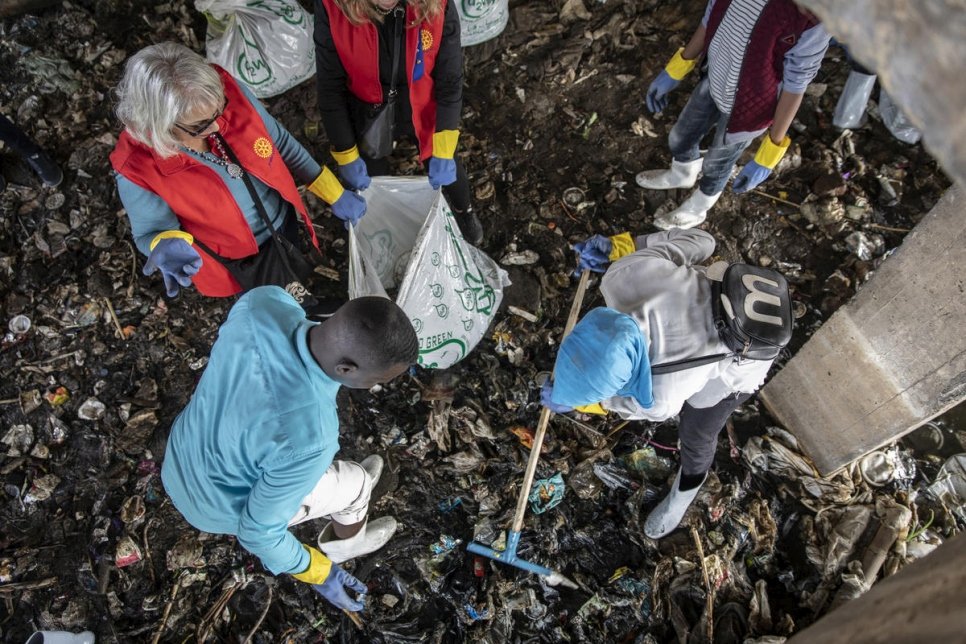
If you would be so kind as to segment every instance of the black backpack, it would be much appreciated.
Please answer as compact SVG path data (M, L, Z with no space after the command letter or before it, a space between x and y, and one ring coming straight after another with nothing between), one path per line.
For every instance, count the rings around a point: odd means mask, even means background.
M721 281L712 280L712 315L721 340L732 352L686 359L652 366L651 370L654 375L674 372L720 361L729 358L760 360L772 360L778 356L791 339L793 328L793 315L787 280L778 272L770 269L744 264L731 264L725 271Z

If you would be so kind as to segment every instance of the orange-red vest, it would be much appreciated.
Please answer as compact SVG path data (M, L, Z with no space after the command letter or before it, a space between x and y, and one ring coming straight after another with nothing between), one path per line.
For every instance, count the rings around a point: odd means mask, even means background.
M417 137L421 159L425 160L432 156L432 137L435 131L436 117L436 104L433 92L433 71L441 40L446 6L444 1L439 12L432 20L418 22L414 8L407 3L403 47L405 55L405 68L414 129ZM379 36L377 26L371 23L356 25L350 22L333 0L323 0L329 19L331 34L339 57L346 71L348 89L357 98L365 103L378 104L383 102L383 92L379 71ZM412 81L417 49L417 38L422 39L424 72L419 80Z
M168 158L161 158L153 149L136 141L124 130L110 158L113 168L130 181L162 198L176 215L182 228L223 257L234 259L256 254L258 247L250 227L227 186L215 171L185 151ZM283 199L293 205L308 227L313 244L319 246L313 228L293 178L270 136L260 116L228 73L220 67L212 65L220 75L228 103L224 113L217 120L220 132L247 171L280 194ZM202 255L203 267L193 278L194 285L203 295L221 297L233 295L241 291L241 287L221 264L195 244L194 249Z

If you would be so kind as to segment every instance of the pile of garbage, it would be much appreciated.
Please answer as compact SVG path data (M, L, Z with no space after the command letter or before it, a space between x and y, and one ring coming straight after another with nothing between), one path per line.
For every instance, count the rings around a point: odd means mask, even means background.
M540 409L538 384L552 365L574 287L570 244L592 233L645 232L654 214L679 195L642 191L632 183L635 171L667 164L666 135L687 94L675 96L665 117L644 116L640 99L674 39L684 39L702 9L668 1L515 3L504 35L467 51L467 85L461 145L488 237L483 248L511 274L503 305L477 349L450 371L418 370L371 392L341 392L342 452L349 459L381 452L387 461L372 513L395 515L402 527L387 547L348 566L371 590L359 624L333 610L310 589L285 577L273 578L232 539L195 532L167 501L158 476L168 428L194 388L230 302L203 299L192 292L168 301L158 280L145 278L106 161L117 135L110 92L125 57L147 44L171 38L202 51L206 22L188 2L70 2L0 24L0 110L26 128L65 167L66 181L57 189L42 188L7 152L0 153L0 166L10 185L0 196L0 323L0 597L0 630L5 641L24 641L36 627L94 631L101 641L245 640L252 641L598 641L777 642L924 554L966 526L966 431L954 421L935 423L827 478L820 477L793 439L752 403L745 405L721 439L714 472L679 530L656 543L644 537L641 522L666 491L678 463L674 424L623 423L613 417L553 417L523 531L519 556L566 573L578 589L550 588L537 577L466 553L470 540L498 549L505 541ZM794 125L794 146L775 177L744 198L726 193L708 221L721 258L777 267L793 282L801 343L848 299L949 185L923 149L893 140L874 115L862 129L836 132L829 121L848 69L841 54L831 52ZM269 109L322 160L327 149L310 81L266 102ZM345 284L349 246L343 227L308 196L330 277ZM416 173L418 163L404 146L397 153L396 172ZM321 526L312 522L294 528L309 543ZM601 303L592 283L584 310Z

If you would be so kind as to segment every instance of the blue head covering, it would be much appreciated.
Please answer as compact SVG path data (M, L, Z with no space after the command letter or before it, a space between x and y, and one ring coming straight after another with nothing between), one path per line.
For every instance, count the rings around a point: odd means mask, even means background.
M636 321L630 316L610 308L600 307L591 310L562 342L556 361L552 398L553 403L575 407L601 402L616 395L633 397L644 409L653 406L652 385L647 343Z

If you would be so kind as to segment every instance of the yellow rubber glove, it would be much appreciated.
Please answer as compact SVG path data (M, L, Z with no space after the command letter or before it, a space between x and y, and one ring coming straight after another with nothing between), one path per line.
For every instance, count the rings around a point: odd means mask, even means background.
M309 552L310 558L310 562L308 567L305 571L291 575L296 579L303 582L315 585L321 584L328 578L333 564L331 560L318 550L304 544L303 547Z
M453 159L457 145L459 134L459 130L444 130L433 133L433 151L432 156L442 159Z
M193 244L194 239L192 235L186 232L179 230L167 230L169 231L164 231L156 235L152 240L149 246L149 250L153 251L159 242L164 239L175 238L184 239L189 245Z
M636 246L633 237L627 232L609 237L612 245L608 259L612 262L622 257L630 254L636 251Z
M318 177L308 186L308 190L330 205L333 204L341 197L345 190L335 175L327 167L323 167L322 171Z
M607 415L608 412L602 407L600 402L588 405L575 407L574 409L579 412L583 413L601 415Z
M786 135L780 144L775 144L772 140L770 136L766 134L763 139L755 156L754 161L764 168L773 169L783 157L790 145L791 139Z
M680 81L692 71L697 64L700 57L690 60L684 59L682 55L685 48L682 47L677 50L665 67L665 71L673 80Z

